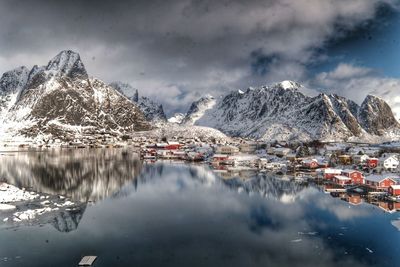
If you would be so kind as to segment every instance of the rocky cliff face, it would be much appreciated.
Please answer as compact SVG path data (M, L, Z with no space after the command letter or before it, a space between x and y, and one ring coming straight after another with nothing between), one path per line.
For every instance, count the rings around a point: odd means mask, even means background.
M382 99L372 95L368 95L363 102L359 110L359 120L363 128L368 130L369 133L377 135L383 135L388 130L392 128L400 128L400 126L393 113L389 105Z
M120 92L124 93L133 103L137 104L140 109L143 113L147 121L155 123L163 123L167 122L167 119L163 109L163 106L147 97L139 96L139 92L130 85L126 83L118 82L114 82L109 85L111 86ZM132 96L128 95L132 94Z
M368 96L361 107L351 100L335 95L320 94L314 97L303 94L301 85L294 82L286 81L269 87L251 88L243 91L239 90L228 94L217 101L212 105L201 110L191 107L196 107L197 103L192 104L184 121L189 124L194 116L197 120L192 120L192 124L212 127L220 130L225 133L236 136L259 138L269 140L346 140L350 138L371 135L382 135L386 132L400 129L388 105L382 100L375 97Z
M62 138L77 133L93 133L109 131L117 134L140 130L151 129L139 107L118 91L97 79L90 79L78 54L72 51L62 51L45 66L40 67L35 66L28 72L26 68L22 67L4 74L0 84L4 99L8 100L2 109L2 124L13 128L20 134L33 137L39 134L52 135Z

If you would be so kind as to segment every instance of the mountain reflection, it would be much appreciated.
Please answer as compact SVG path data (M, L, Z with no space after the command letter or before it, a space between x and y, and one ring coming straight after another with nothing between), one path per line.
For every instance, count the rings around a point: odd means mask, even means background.
M0 166L0 176L9 183L19 187L32 188L32 190L53 195L61 195L66 196L75 201L84 202L101 200L116 192L124 185L135 177L140 171L142 165L137 155L130 151L122 149L70 150L55 149L46 151L28 152L13 153L2 157L2 162Z

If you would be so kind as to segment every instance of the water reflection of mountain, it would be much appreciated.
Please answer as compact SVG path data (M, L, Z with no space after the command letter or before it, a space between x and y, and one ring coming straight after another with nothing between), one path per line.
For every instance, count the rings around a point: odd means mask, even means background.
M141 163L136 153L121 149L75 150L63 150L57 149L40 152L36 152L16 153L2 156L2 163L0 166L0 176L9 183L21 187L32 188L34 191L51 194L63 195L80 202L95 201L102 199L116 192L124 185L133 179L141 171Z
M73 210L63 211L59 212L50 220L50 224L52 224L58 231L63 232L69 232L77 229L80 222L82 218L86 208L86 204L82 204L81 206Z
M277 200L285 202L289 202L293 201L298 193L302 191L306 186L305 184L296 183L292 181L288 180L283 180L276 176L265 174L261 174L259 175L255 175L253 178L244 180L240 179L234 179L224 180L224 182L228 187L245 192L249 194L257 194L263 197Z
M254 173L254 175L245 179L239 177L231 179L223 179L206 165L174 164L169 164L158 163L154 164L144 164L142 170L133 182L135 190L139 188L141 184L145 184L158 179L167 179L172 172L175 176L177 175L194 180L204 185L212 185L217 183L222 186L234 191L244 192L250 195L257 194L263 197L277 200L285 202L293 201L296 197L307 185L303 184L295 183L292 181L281 179L275 175L261 174ZM131 188L125 188L116 194L120 197L128 195L131 193Z

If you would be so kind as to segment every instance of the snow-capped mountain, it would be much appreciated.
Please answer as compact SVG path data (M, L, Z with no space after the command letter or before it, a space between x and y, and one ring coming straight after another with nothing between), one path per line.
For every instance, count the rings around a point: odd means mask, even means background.
M216 101L214 97L210 95L206 95L208 96L203 97L198 100L194 102L193 102L181 123L187 125L192 125L196 123L198 119L199 119L204 115L205 111L213 108L216 103Z
M252 88L232 92L217 100L208 101L202 108L197 108L199 104L204 102L204 98L194 103L190 109L184 120L185 124L191 124L212 127L230 135L256 138L268 140L347 140L353 138L363 139L372 136L399 133L400 127L388 105L381 99L371 95L367 97L361 106L350 100L337 95L320 94L316 96L309 96L302 92L303 88L300 84L290 81L286 81L269 87Z
M21 67L3 74L0 82L1 102L0 106L2 131L28 136L46 135L50 134L61 138L74 135L76 133L91 133L108 131L118 133L149 129L150 125L146 121L144 116L138 107L122 94L98 79L89 78L85 68L78 54L69 50L61 52L56 56L45 66L34 66L29 72L26 67Z
M166 116L163 109L163 106L147 97L139 96L138 90L133 88L132 86L127 83L119 82L114 82L110 83L110 87L111 86L120 92L126 94L131 101L137 104L140 109L144 114L147 120L153 122L166 122L167 120ZM134 92L132 96L129 96L129 92Z

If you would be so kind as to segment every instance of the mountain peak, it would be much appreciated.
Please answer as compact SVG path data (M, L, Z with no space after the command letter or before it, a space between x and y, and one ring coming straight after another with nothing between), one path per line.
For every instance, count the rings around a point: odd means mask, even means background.
M291 89L297 89L302 86L298 83L293 81L287 80L281 82L276 84L276 86L278 86L286 90Z
M79 54L71 50L65 50L57 54L54 58L50 60L46 68L46 71L55 72L55 74L64 75L74 79L77 78L85 79L89 78L84 65L82 62Z
M360 107L359 118L364 128L369 129L369 131L375 134L380 135L384 133L386 129L400 127L400 125L397 121L390 106L382 99L376 96L372 95L367 95Z
M385 102L384 101L381 97L379 97L375 95L369 94L365 97L364 102L371 101L381 101Z
M21 66L19 67L14 69L6 72L1 76L0 81L0 91L8 92L20 89L22 89L24 85L25 85L29 75L29 71L25 66Z

